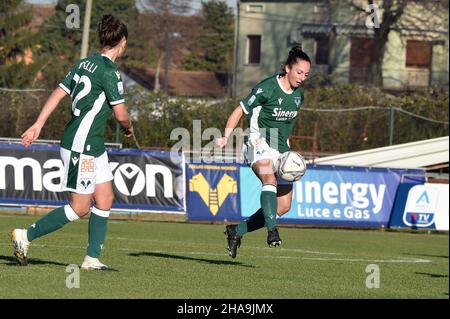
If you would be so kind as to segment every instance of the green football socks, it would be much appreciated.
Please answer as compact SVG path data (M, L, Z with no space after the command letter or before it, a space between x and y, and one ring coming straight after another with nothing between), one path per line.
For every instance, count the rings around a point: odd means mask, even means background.
M260 199L261 203L261 207L264 215L265 225L269 231L274 229L276 225L277 200L277 189L276 185L268 184L263 185Z
M243 237L242 236L248 232L251 232L266 226L268 230L272 230L276 225L277 199L277 189L275 185L267 184L263 186L263 187L260 199L261 201L261 208L257 210L254 214L244 221L238 224L236 230L239 236Z
M89 220L88 231L88 240L87 255L94 258L99 258L106 236L107 230L107 224L110 211L100 210L94 206L92 209Z
M57 230L64 226L67 223L79 219L79 217L71 207L70 205L65 205L54 210L50 212L45 216L40 219L34 224L30 226L27 230L27 237L30 242L35 239Z
M251 232L264 227L265 222L262 208L260 208L252 215L247 219L239 224L236 229L238 235L242 237L242 236L248 232Z

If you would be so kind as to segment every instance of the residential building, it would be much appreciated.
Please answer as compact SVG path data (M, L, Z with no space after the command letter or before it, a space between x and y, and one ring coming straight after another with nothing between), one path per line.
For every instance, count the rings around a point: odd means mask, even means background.
M290 48L295 44L300 43L313 62L311 77L326 76L333 83L368 83L373 61L374 29L382 23L382 1L375 1L377 7L368 8L368 1L356 0L334 1L330 0L314 1L309 0L265 1L238 0L237 13L237 31L234 93L238 97L248 94L249 90L262 79L280 70ZM427 2L428 7L424 8L416 1L409 1L398 23L394 24L387 39L382 67L383 87L387 89L400 90L434 86L447 88L449 83L448 32L448 9L440 6L435 2Z

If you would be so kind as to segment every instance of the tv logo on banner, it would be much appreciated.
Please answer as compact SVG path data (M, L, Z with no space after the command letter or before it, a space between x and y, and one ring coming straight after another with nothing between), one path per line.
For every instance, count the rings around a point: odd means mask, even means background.
M403 221L407 226L426 227L431 226L434 222L434 218L436 211L436 206L438 202L439 195L439 191L429 186L427 187L423 185L417 185L410 189L403 217Z

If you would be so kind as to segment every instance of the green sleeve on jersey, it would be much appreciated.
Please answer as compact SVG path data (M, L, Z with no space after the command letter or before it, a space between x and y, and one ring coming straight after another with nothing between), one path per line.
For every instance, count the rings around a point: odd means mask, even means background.
M72 88L72 80L77 68L78 64L78 62L67 74L64 79L60 82L59 86L68 94L71 94Z
M124 92L123 83L119 71L112 71L104 73L104 84L103 82L104 89L108 103L112 106L125 102L124 96Z
M300 113L298 112L296 117L293 119L291 121L288 125L287 127L288 139L292 135L293 129L296 123ZM304 102L304 95L302 91L300 91L300 99L301 97L300 103L298 109L300 112L300 109ZM291 148L290 144L289 147L290 148Z
M298 115L297 116L297 117L291 120L291 121L288 125L287 131L288 135L288 140L292 134L293 130L294 127L297 121Z
M265 89L261 88L257 86L258 87L255 87L247 97L242 100L240 104L246 114L248 114L253 108L263 104L267 102L269 98L269 92Z
M300 103L299 107L298 107L300 111L301 106L304 104L304 95L303 91L300 91L301 100Z

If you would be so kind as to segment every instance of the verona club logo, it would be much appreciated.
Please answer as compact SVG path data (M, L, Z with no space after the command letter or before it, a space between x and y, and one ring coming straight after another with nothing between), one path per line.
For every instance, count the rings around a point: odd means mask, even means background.
M237 182L232 177L225 173L217 184L215 188L211 187L208 181L201 172L191 177L189 181L189 191L198 193L205 205L208 206L213 216L215 216L226 199L230 194L237 194Z

